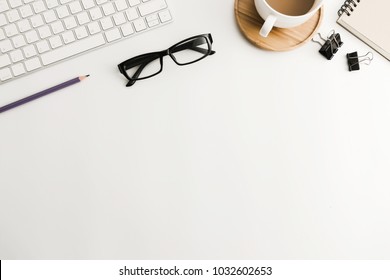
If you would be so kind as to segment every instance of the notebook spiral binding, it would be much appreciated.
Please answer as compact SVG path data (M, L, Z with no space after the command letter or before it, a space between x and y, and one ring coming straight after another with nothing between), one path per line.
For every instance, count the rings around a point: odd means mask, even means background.
M338 13L339 18L341 15L345 13L349 16L351 15L351 14L360 2L362 0L346 0L339 10Z

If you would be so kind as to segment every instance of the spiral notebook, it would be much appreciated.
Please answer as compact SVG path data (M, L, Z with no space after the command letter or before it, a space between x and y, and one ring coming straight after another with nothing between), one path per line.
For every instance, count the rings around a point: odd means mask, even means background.
M339 18L337 22L346 29L385 57L390 61L390 0L346 0L339 11Z

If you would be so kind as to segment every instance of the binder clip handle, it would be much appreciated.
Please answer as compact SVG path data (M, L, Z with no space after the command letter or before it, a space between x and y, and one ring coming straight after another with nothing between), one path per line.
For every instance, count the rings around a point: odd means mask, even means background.
M359 56L357 50L356 52L348 53L347 55L347 59L349 71L355 71L360 70L360 64L370 65L374 58L373 53L371 52L366 52L368 53L362 56Z
M335 31L336 30L331 30L328 35L327 38L323 38L321 34L322 33L316 33L319 38L319 40L315 39L315 36L310 40L320 45L322 47L319 51L321 54L329 60L331 60L338 51L339 49L343 44L340 34Z

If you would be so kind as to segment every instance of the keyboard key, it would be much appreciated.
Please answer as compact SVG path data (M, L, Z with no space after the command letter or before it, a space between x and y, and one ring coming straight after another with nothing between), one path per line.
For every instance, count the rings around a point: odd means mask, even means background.
M0 68L2 68L11 64L11 61L8 55L6 54L2 55L0 55Z
M83 10L82 9L82 8L79 2L77 1L75 1L69 4L69 8L72 14L75 14Z
M6 1L0 1L0 13L2 13L10 9L9 8L9 7Z
M1 29L0 30L0 40L2 40L6 38L5 35L4 31Z
M22 17L22 18L26 18L32 16L33 14L33 12L30 5L25 5L21 7L20 6L19 10Z
M5 16L5 14L0 14L0 27L6 25L7 24L7 20Z
M106 17L108 18L102 18L104 19L100 20L100 22L102 26L103 30L106 30L113 27L113 25L112 21L110 17Z
M39 40L37 33L35 30L30 30L32 31L27 32L25 35L27 42L28 44L33 43Z
M20 18L19 14L17 10L11 10L6 13L6 17L7 16L9 22L12 23L18 21Z
M113 28L115 29L112 29L106 32L105 35L108 42L111 42L117 40L121 38L120 32L119 32L118 28Z
M44 25L44 23L41 15L38 15L31 17L30 20L33 27L34 28L40 27L40 26Z
M59 19L62 19L68 16L69 16L69 12L67 6L64 5L59 7L56 10L56 11L58 15Z
M116 26L126 23L126 19L123 13L118 13L114 15L113 16L113 17L115 25L118 25Z
M23 55L21 50L17 49L19 50L16 50L10 53L10 56L13 63L21 61L24 59Z
M139 9L141 16L145 16L163 9L167 8L166 2L163 0L152 0L146 3L145 3L139 7Z
M110 2L102 6L104 14L107 16L115 13L115 10L113 4Z
M65 44L68 44L74 42L76 39L73 32L72 31L68 31L66 32L61 35L63 40Z
M157 14L153 14L151 15L150 15L145 18L147 22L154 21L154 20L158 20L158 18Z
M93 35L101 31L100 24L99 26L98 22L92 22L92 23L88 25L88 27L89 33Z
M57 21L53 23L52 22L51 26L53 33L56 34L62 33L64 30L64 29L63 25L61 21Z
M40 54L44 53L50 50L50 48L46 40L45 40L38 42L36 45L37 49Z
M23 5L21 4L23 4L21 0L10 0L8 1L9 3L11 8L15 8L21 6Z
M3 68L5 69L0 69L0 79L1 81L5 81L11 79L12 77L12 76L11 72L9 68Z
M139 18L138 12L137 12L135 8L130 8L132 9L128 9L126 12L126 15L129 21L132 21L138 18Z
M0 51L3 53L5 53L9 51L13 50L13 47L10 40L2 40L4 41L0 41Z
M105 41L102 34L98 34L96 35L90 36L87 38L73 43L58 49L51 52L46 53L41 56L42 61L44 65L48 65L53 63L75 55L89 50L105 44Z
M53 36L55 37L51 37L49 40L50 46L54 49L59 47L63 45L62 41L60 37L61 36Z
M79 13L77 16L77 19L79 23L79 25L85 25L85 24L90 22L89 16L88 16L87 12L81 12L83 13Z
M128 36L134 33L133 27L132 27L131 23L128 23L123 25L122 24L121 29L123 36L127 37Z
M58 6L59 4L57 0L46 0L46 2L48 9L52 9Z
M67 30L75 28L77 25L75 18L73 16L71 17L66 18L63 20L65 25L66 29L69 29Z
M29 60L26 60L25 62L25 66L27 70L28 72L29 70L29 72L37 69L41 67L42 66L40 60L36 57Z
M90 15L92 20L94 21L103 17L100 7L96 7L90 10L89 11Z
M96 3L99 5L101 5L109 1L107 0L96 0Z
M154 15L147 16L146 19L147 22L149 27L153 27L159 24L161 22L159 22L157 14L152 14Z
M46 10L46 8L43 2L44 1L37 1L32 3L33 7L33 8L35 12L36 14L37 12L37 14L42 12Z
M13 44L15 48L18 48L22 47L26 45L26 42L23 36L21 35L19 35L12 38L12 40Z
M115 6L118 11L122 11L128 8L128 6L126 2L126 0L118 0L116 1L115 2Z
M133 23L136 31L139 32L146 29L147 27L143 19L144 18L140 18L140 19L135 20Z
M82 0L82 2L84 9L88 10L95 6L95 4L93 0Z
M83 26L80 27L76 29L75 28L75 33L77 38L80 39L87 37L88 35L86 28Z
M14 75L15 76L19 76L27 72L26 71L24 68L23 64L21 63L18 64L16 64L11 67L12 71Z
M149 21L147 22L149 27L153 27L159 25L159 21L157 20L151 20L153 21Z
M140 0L128 0L130 6L133 7L140 4L141 3Z
M52 35L49 27L47 26L43 26L39 28L38 31L41 38L44 39L50 37Z
M51 23L57 20L57 18L54 11L52 10L48 10L50 11L45 12L43 15L46 22L47 23Z
M172 18L170 13L169 10L164 10L166 11L163 11L158 14L161 21L163 23L170 21Z
M22 20L17 23L18 27L20 31L21 32L25 32L29 30L31 30L31 26L28 20L26 19L24 20Z
M23 48L23 52L26 58L29 58L35 56L37 53L33 45L29 45Z
M11 37L17 34L18 34L18 32L17 28L15 24L10 24L4 27L4 29L5 33L7 37Z

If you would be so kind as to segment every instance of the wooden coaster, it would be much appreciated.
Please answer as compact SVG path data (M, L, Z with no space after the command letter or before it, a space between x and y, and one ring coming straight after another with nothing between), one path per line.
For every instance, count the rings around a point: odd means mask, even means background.
M259 32L264 21L258 14L253 0L235 0L235 13L236 19L241 31L248 40L258 47L269 50L276 51L284 51L291 50L300 46L312 38L319 27L323 17L323 7L320 8L314 16L302 25L292 28L274 28L266 38L259 35Z

